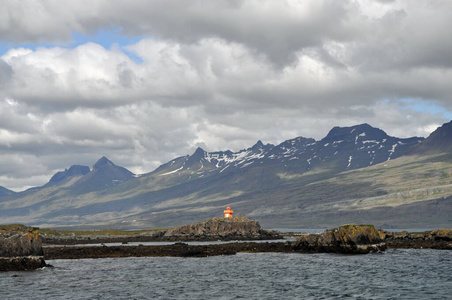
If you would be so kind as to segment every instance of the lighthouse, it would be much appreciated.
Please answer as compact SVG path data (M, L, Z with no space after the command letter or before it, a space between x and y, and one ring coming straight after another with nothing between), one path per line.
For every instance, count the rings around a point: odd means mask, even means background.
M229 205L225 211L224 209L224 214L225 214L224 218L232 218L233 216L233 211L230 207Z

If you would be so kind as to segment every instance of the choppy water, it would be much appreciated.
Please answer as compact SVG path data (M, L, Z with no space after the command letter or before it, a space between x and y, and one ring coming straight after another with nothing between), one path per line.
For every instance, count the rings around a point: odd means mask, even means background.
M326 254L242 253L232 256L222 256L202 258L128 258L106 259L62 260L47 261L56 267L30 272L16 272L0 273L0 299L452 299L452 251L428 250L396 250L392 249L384 253L353 256Z

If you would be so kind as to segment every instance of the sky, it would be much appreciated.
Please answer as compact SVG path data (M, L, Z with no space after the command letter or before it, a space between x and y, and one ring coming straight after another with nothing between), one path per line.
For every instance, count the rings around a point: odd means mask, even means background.
M70 0L62 2L55 0L0 0L0 186L17 191L44 184L57 172L76 164L92 166L102 155L137 174L147 173L171 159L193 153L198 146L208 151L228 150L237 151L250 147L258 141L275 144L300 136L321 140L335 126L350 126L367 123L397 137L427 136L439 126L452 120L452 0L396 0L314 0L310 1L280 0L215 1L209 0Z

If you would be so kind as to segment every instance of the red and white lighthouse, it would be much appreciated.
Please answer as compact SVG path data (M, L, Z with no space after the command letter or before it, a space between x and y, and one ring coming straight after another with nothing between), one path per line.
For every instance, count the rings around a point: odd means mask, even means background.
M233 211L230 207L229 205L225 211L224 209L224 214L225 214L224 218L232 218L233 216Z

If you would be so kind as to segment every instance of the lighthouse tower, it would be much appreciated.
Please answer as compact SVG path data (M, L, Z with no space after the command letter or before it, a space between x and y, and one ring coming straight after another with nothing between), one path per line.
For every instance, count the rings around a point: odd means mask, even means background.
M224 218L232 218L233 216L233 211L230 207L229 205L225 211L224 209L224 214L225 214Z

